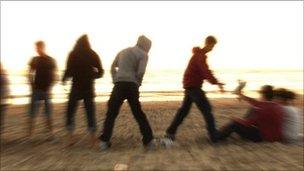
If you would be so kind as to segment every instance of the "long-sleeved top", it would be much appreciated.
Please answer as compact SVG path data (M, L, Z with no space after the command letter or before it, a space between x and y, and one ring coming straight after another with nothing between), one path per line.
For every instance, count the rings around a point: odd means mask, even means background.
M298 136L300 128L299 129L300 125L299 112L297 108L290 106L283 106L284 110L283 131L283 136L285 141L289 143L293 143L297 141L298 140Z
M7 74L4 69L1 68L0 71L1 69L0 73L1 71L0 76L0 104L5 104L7 103L7 99L9 95L9 83L8 79Z
M207 59L206 52L198 47L194 47L196 48L193 48L193 55L190 60L184 74L183 81L183 87L186 88L201 87L205 79L209 81L212 84L216 84L219 82L218 81L214 76L211 70L210 70L206 60Z
M94 86L94 80L103 76L104 72L99 56L92 50L88 50L84 51L72 51L69 56L67 62L67 66L62 80L64 81L71 76L72 80L72 91L75 90L78 92L80 92L85 95L92 96L96 93L93 92L95 91Z
M140 37L138 41L136 46L127 48L118 53L111 67L111 72L112 78L114 83L121 82L131 82L136 83L139 87L142 83L143 77L145 73L148 60L148 52L151 46L151 41L145 37Z
M255 109L255 114L248 118L244 119L238 119L234 120L246 126L254 126L258 128L260 132L263 139L263 140L271 142L277 141L281 141L282 139L282 134L283 118L284 112L282 107L278 104L273 102L263 101L258 101L254 99L250 98L246 96L243 96L244 101L245 100L253 106L256 110Z

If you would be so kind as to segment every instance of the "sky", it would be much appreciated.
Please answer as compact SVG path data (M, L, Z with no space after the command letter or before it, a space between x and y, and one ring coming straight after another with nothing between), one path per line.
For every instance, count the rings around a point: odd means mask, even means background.
M194 46L203 46L204 38L209 35L213 35L218 39L218 43L210 54L208 60L210 65L216 70L227 69L303 69L303 2L297 1L270 1L266 2L262 1L231 1L225 2L221 1L194 1L190 2L184 1L168 2L152 1L141 2L135 1L130 2L72 1L17 2L1 1L1 61L7 69L25 69L31 57L36 56L34 44L38 39L46 42L47 53L56 59L60 69L64 69L67 56L72 49L77 39L83 34L87 33L93 49L99 54L105 69L109 69L114 58L120 50L135 45L138 36L143 34L152 40L152 47L149 56L148 69L152 70L173 69L184 70L191 56L191 51Z

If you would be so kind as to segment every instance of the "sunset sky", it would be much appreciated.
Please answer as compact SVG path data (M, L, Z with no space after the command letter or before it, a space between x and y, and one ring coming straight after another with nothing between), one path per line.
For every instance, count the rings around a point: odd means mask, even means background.
M209 62L213 68L218 69L230 68L235 69L249 68L288 69L302 69L303 61L303 2L298 1L288 2L271 2L255 1L241 2L237 1L223 2L162 2L158 1L152 2L99 2L95 1L87 2L61 2L57 1L51 2L7 2L1 1L1 60L7 69L24 69L32 56L36 55L34 49L34 42L41 39L46 42L48 54L56 59L60 69L64 67L67 55L74 45L76 39L84 33L88 34L92 47L100 56L106 70L109 68L116 54L122 49L134 45L139 35L144 34L152 40L148 69L184 69L191 55L192 46L202 45L204 38L210 34L218 38L218 43L210 55Z

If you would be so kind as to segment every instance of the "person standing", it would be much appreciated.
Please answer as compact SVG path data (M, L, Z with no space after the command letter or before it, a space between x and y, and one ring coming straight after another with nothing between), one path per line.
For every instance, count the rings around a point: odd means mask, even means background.
M50 137L54 137L53 131L52 116L51 118L52 110L52 105L50 96L51 90L54 84L56 76L56 71L57 67L55 59L47 55L45 51L45 43L42 41L37 41L35 45L36 45L36 49L38 56L32 58L29 64L29 68L28 77L31 87L32 94L31 95L30 109L29 113L28 130L28 137L31 138L34 127L34 122L36 114L38 109L39 101L44 101L46 123L50 136Z
M95 88L94 83L95 79L101 78L104 74L104 70L102 64L98 55L91 47L87 35L82 35L77 41L75 46L73 50L69 54L64 75L61 82L65 85L68 78L72 78L72 87L70 92L69 97L68 105L66 115L66 128L68 131L68 147L74 143L73 139L73 135L75 127L75 114L78 103L79 100L83 100L85 105L87 120L88 131L90 135L91 139L91 145L93 146L97 139L95 134L96 130L95 105L94 99L95 95Z
M112 78L114 83L114 87L111 94L110 98L108 102L108 110L106 114L106 118L104 122L103 132L99 138L101 140L100 145L100 149L104 150L110 147L110 138L111 138L115 120L119 113L120 108L126 98L131 109L133 115L139 125L140 131L143 137L142 141L144 145L148 150L154 147L153 136L152 130L146 117L146 114L142 111L141 106L139 99L139 87L141 86L143 78L146 68L148 60L148 53L151 47L151 42L148 38L144 36L139 36L136 46L127 48L118 53L112 65L111 70Z
M224 84L219 82L214 76L207 63L207 54L211 51L217 42L216 38L212 36L208 36L205 40L205 46L202 48L198 47L194 47L192 51L193 55L190 60L184 74L183 81L183 87L185 90L185 95L183 100L182 105L177 112L171 124L166 131L166 134L163 142L167 146L171 146L173 143L177 129L189 112L193 102L195 103L202 114L204 118L207 125L207 128L211 142L217 142L217 132L214 117L212 111L212 107L207 98L204 91L202 89L202 85L204 80L208 80L211 84L218 85L221 91L224 92L223 86Z
M4 118L5 118L4 114L7 104L8 106L7 100L9 97L9 82L7 74L2 65L0 61L0 128L1 134L2 136L2 131L4 127Z

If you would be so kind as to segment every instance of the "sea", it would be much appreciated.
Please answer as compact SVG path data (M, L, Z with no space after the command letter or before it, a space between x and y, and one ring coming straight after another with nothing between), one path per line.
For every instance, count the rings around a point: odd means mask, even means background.
M298 94L303 95L303 70L290 69L274 70L269 70L265 69L261 70L243 69L219 69L213 71L215 76L222 82L225 83L225 93L220 93L217 86L209 84L208 81L204 81L203 88L209 98L236 98L236 96L232 93L238 84L238 80L242 80L247 82L246 86L244 89L245 94L252 97L258 97L257 89L266 84L272 85L277 88L286 88L294 91ZM140 90L141 93L140 98L141 101L179 101L183 99L184 90L182 86L182 79L184 70L180 69L172 69L170 70L147 70ZM27 74L26 70L8 70L7 72L9 80L10 97L8 101L12 104L25 104L29 103L30 98L30 87L26 76ZM105 77L95 80L96 101L107 101L112 90L113 86L110 74L110 71L105 71ZM68 99L68 95L71 85L71 81L63 87L60 81L64 71L61 70L58 75L58 78L55 85L52 90L52 101L55 103L65 103Z

